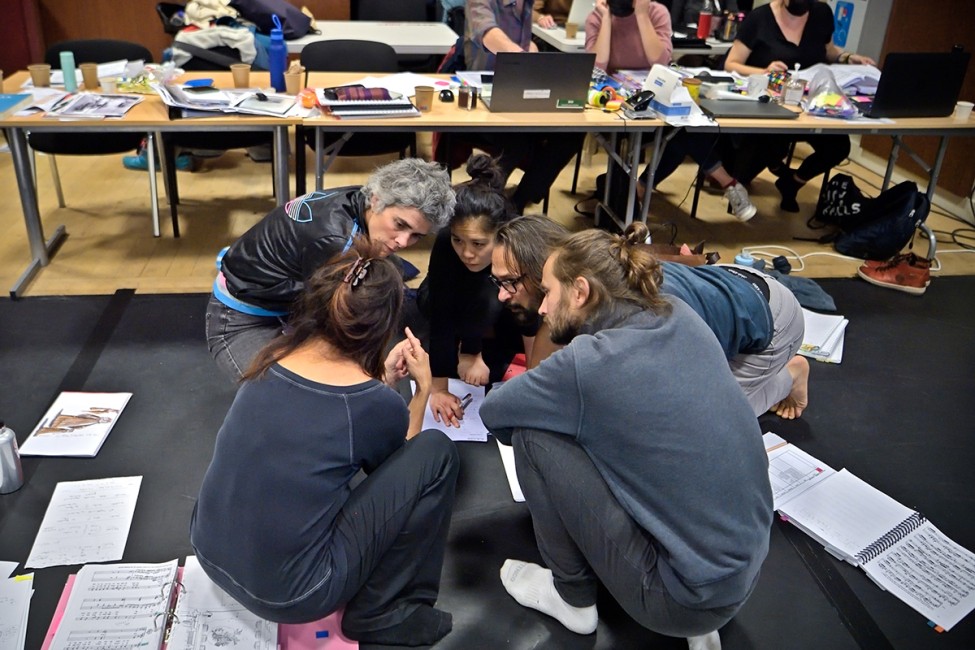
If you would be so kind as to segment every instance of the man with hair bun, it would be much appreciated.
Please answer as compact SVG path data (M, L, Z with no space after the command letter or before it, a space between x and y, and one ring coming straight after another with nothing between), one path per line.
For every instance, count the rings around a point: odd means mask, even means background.
M552 341L566 344L533 369L490 391L480 410L483 421L501 442L513 445L519 477L531 514L540 553L546 567L509 558L501 568L501 582L515 601L553 617L575 633L590 634L597 628L596 591L601 581L626 612L645 628L667 635L687 638L691 648L720 648L717 630L731 619L753 591L768 548L773 506L766 458L757 421L712 331L688 305L661 295L662 267L632 231L625 238L594 229L573 234L556 246L542 268L541 289L544 296L539 311L550 328Z

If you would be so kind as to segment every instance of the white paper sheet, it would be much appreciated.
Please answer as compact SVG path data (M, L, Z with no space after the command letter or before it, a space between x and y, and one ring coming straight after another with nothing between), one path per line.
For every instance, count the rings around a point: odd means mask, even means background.
M0 561L0 579L5 578L11 576L18 565L17 562L4 561Z
M122 558L141 483L142 476L135 476L72 482L61 482L57 484L25 566L32 568L114 561Z
M63 616L49 650L107 650L119 648L157 648L161 645L170 609L171 595L177 568L176 559L165 563L146 564L86 565L78 572Z
M461 422L459 428L445 425L435 420L428 404L425 410L422 429L436 429L443 432L454 441L465 441L486 442L488 432L481 420L479 413L480 406L483 401L485 393L484 387L477 387L469 385L458 379L451 378L448 382L448 390L460 399L470 392L472 399L471 403L464 409L464 418Z
M505 445L497 441L501 458L511 493L515 502L524 502L525 498L519 482L516 470L513 448L509 445Z
M102 393L65 391L61 393L20 448L20 455L69 456L92 457L96 455L133 393Z
M32 574L0 580L0 650L23 650L25 645L30 599L33 592Z
M210 648L260 650L273 650L277 647L278 625L252 614L209 579L194 556L188 556L184 566L178 603L167 650L205 650Z

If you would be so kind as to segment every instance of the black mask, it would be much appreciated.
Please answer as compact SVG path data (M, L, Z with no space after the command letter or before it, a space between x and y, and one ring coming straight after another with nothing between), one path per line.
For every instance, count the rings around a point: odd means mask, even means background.
M617 17L627 17L634 13L634 4L633 0L608 0L607 4L611 15Z
M811 7L815 0L787 0L786 9L792 15L800 17L805 15L810 11Z

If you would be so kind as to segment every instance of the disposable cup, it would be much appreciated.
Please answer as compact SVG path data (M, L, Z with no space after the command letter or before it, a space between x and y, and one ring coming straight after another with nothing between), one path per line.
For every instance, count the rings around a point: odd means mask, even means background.
M432 110L435 89L431 86L416 86L415 90L416 108L422 112L426 112Z
M701 80L696 78L685 78L682 80L682 84L686 87L692 99L695 103L698 103L700 98Z
M568 22L565 25L565 34L567 39L572 39L576 38L580 26L576 23Z
M117 87L118 77L104 77L99 79L100 84L103 92L111 94L117 92Z
M300 92L304 75L304 72L299 71L297 72L285 72L284 77L285 77L286 93L290 95L296 95Z
M96 63L82 63L79 67L82 73L84 85L85 89L90 91L95 89L99 86L99 82Z
M972 113L973 107L973 102L965 101L958 101L956 104L953 117L956 121L968 121L968 120Z
M250 86L249 77L251 65L246 63L234 63L230 67L233 76L234 88L246 88Z
M31 76L32 82L35 87L45 87L50 86L51 65L47 64L32 64L28 66L28 70Z

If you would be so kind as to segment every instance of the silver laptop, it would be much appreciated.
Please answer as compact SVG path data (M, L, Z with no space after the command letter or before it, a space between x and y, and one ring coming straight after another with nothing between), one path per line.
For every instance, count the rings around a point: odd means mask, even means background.
M486 92L482 99L492 112L534 112L581 111L585 107L595 59L595 53L579 52L570 53L556 52L502 52L497 53L490 96Z
M567 17L566 22L571 23L578 24L580 33L584 33L585 24L588 17L595 7L595 0L573 0L570 10Z

